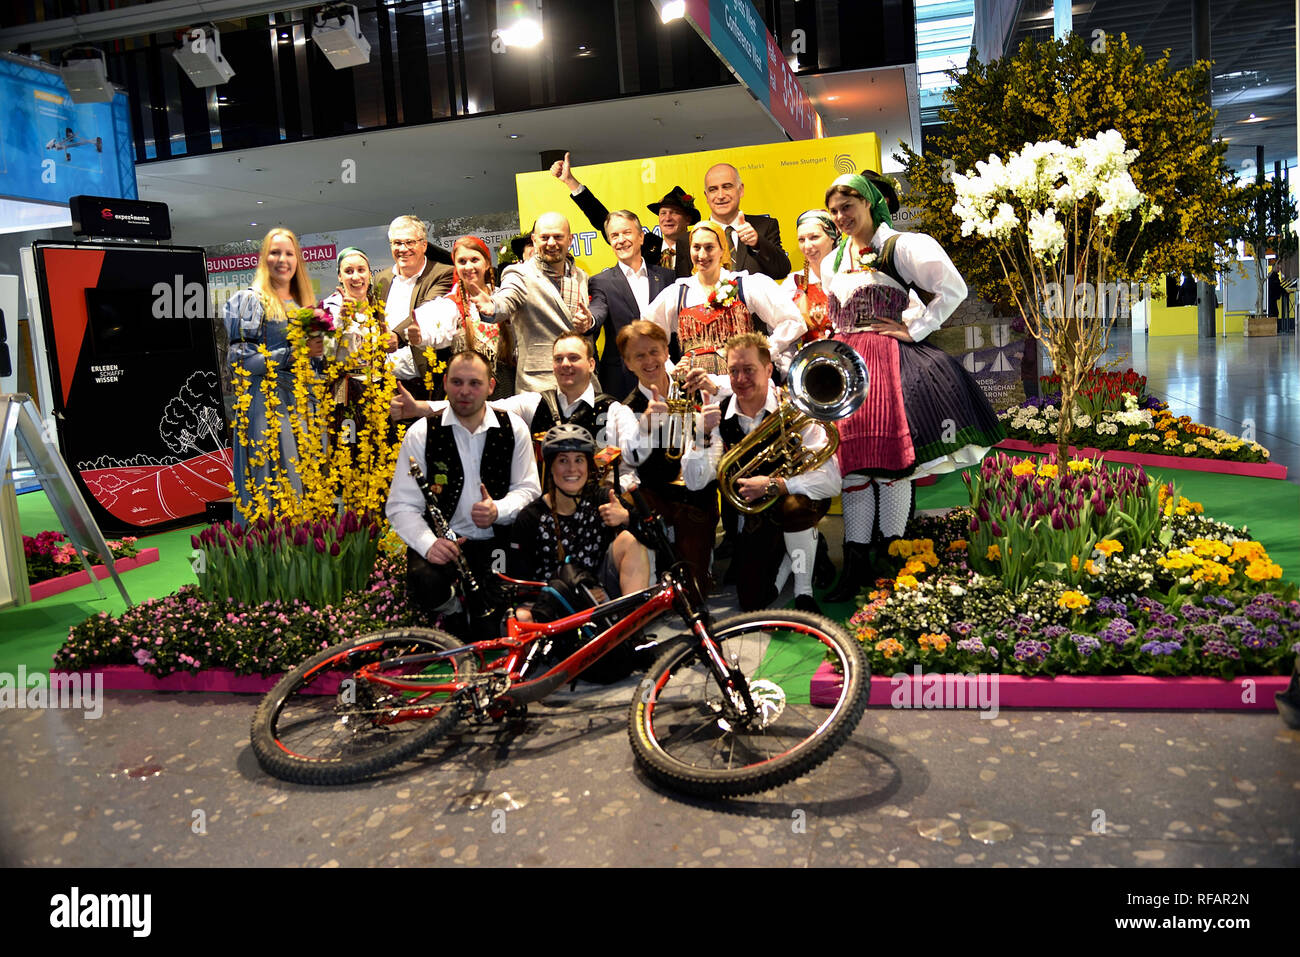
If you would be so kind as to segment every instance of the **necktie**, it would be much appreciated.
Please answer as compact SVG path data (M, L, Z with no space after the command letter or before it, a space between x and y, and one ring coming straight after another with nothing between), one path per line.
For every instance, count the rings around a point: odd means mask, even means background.
M675 249L667 247L661 250L660 264L662 267L671 269L675 267Z

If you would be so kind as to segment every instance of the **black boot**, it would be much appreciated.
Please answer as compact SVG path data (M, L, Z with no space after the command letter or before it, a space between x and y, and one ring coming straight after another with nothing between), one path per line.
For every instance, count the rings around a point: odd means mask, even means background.
M818 532L813 575L813 586L818 589L825 589L831 586L835 577L835 567L830 558L828 546L825 536Z
M895 579L901 566L897 560L889 554L889 549L893 542L900 540L900 536L891 536L872 544L869 556L869 575L872 583L881 578Z
M844 545L844 559L841 574L836 586L823 597L825 601L831 603L840 603L853 600L861 589L868 583L867 555L868 545L846 541Z

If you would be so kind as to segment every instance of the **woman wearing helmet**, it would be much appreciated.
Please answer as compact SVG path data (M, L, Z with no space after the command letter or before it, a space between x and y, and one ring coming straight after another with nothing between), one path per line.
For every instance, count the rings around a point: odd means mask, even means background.
M648 550L627 530L629 515L611 488L602 490L597 481L594 459L595 443L589 430L569 422L551 427L541 443L544 464L543 495L521 511L513 524L507 572L513 577L539 581L552 581L566 561L596 576L610 597L630 593L648 587L650 580Z

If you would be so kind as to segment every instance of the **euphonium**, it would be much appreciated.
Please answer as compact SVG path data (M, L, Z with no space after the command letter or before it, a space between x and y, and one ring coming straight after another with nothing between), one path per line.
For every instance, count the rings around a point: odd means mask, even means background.
M839 443L839 431L831 422L851 415L865 401L869 377L864 361L849 345L833 340L821 340L806 346L794 358L788 371L788 397L777 410L722 457L717 471L720 491L736 509L746 514L756 514L771 506L778 496L765 496L751 502L743 500L738 491L738 480L762 475L785 479L818 468L834 455ZM805 446L801 433L808 424L816 424L824 430L827 440L822 448L812 449Z

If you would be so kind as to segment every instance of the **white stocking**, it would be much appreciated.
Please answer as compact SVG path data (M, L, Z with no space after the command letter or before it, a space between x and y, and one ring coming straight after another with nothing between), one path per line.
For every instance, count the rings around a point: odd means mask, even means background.
M878 522L881 535L885 537L899 537L903 535L912 514L914 502L914 483L909 479L900 479L892 482L878 481L876 489L878 500Z
M844 476L844 488L849 489L856 485L866 485L857 491L843 491L841 498L846 542L866 544L872 540L876 514L876 494L875 487L868 478L855 474Z
M794 577L794 595L812 595L812 581L817 549L817 531L815 527L803 531L783 533L786 551Z

